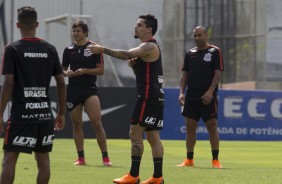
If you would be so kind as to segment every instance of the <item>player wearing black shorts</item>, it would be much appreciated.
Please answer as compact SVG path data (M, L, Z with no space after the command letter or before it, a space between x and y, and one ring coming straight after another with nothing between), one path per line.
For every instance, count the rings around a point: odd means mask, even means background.
M152 14L138 16L139 18L135 27L135 39L139 38L142 42L138 47L127 50L117 50L104 47L96 44L88 47L93 54L104 53L113 57L125 60L129 60L129 64L133 69L136 76L137 98L132 116L130 130L131 148L131 158L132 162L130 172L125 176L113 180L114 183L139 183L139 172L141 159L144 150L143 139L143 133L146 132L146 137L151 147L154 164L154 172L152 177L140 184L150 184L148 183L160 184L164 183L162 171L163 159L163 147L160 139L159 132L163 127L164 94L162 88L163 76L161 56L161 52L154 38L153 37L157 30L158 21Z
M136 59L133 68L136 76L137 94L137 100L132 114L131 125L135 125L139 124L141 126L146 127L146 131L149 130L159 130L163 128L163 119L164 97L164 93L162 89L163 75L161 57L159 57L156 61L148 63L141 58ZM156 40L152 39L148 41L157 45Z
M15 167L20 152L29 153L35 152L35 157L38 169L37 183L48 183L50 176L50 163L49 154L52 150L54 135L54 130L61 130L64 126L65 116L65 102L66 104L65 84L62 70L56 48L45 41L36 37L35 33L38 26L37 17L37 13L35 9L31 7L23 7L18 10L18 21L17 26L20 30L22 39L9 44L5 49L3 64L3 75L5 75L4 83L1 90L0 121L1 133L3 130L3 114L7 104L11 97L12 101L11 114L7 124L4 142L4 157L2 163L2 170L0 183L13 183L15 175ZM52 75L54 76L57 83L58 96L59 102L58 112L55 120L52 114L49 93L49 87Z
M186 53L183 67L182 69L183 73L181 78L180 87L179 103L184 107L182 114L185 118L186 126L186 141L187 157L184 162L176 166L194 166L194 162L193 158L194 154L194 148L196 141L196 132L198 121L202 118L206 126L209 133L212 152L212 164L213 168L223 168L218 160L219 148L219 138L217 128L217 105L218 107L217 98L218 85L223 69L223 63L221 49L215 46L208 44L208 36L206 28L199 26L193 30L196 47L191 49ZM186 97L185 95L186 87L187 88Z
M98 144L102 153L102 161L105 166L111 166L112 164L108 156L106 138L106 134L101 121L101 112L99 99L96 85L97 75L103 75L104 71L104 62L102 53L93 55L87 52L87 46L95 44L87 39L88 32L88 26L83 20L77 20L72 26L72 34L74 41L71 45L65 48L63 56L62 66L64 70L64 74L69 80L67 87L67 105L73 125L73 134L78 156L78 159L73 163L76 165L84 165L86 164L84 152L84 137L82 129L83 125L82 117L83 109L85 110L94 128Z

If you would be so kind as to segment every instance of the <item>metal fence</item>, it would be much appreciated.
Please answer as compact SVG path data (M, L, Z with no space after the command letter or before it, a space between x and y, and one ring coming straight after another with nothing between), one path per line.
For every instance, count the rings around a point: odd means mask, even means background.
M167 0L164 2L165 8L170 7L171 12L164 11L164 46L165 50L164 63L165 69L168 80L166 86L174 86L178 85L179 76L179 70L183 61L185 51L195 46L192 33L193 28L199 25L207 27L210 39L209 42L221 48L223 54L225 69L221 83L229 83L245 81L265 81L265 50L266 44L265 40L266 36L265 29L266 25L265 14L265 5L264 0L195 0L173 1ZM177 27L179 31L170 29ZM173 62L177 67L171 67Z

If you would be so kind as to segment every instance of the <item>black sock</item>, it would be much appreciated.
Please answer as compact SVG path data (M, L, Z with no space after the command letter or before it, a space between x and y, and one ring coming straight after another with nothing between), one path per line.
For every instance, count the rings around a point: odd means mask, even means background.
M187 159L192 160L194 156L194 152L187 152Z
M104 158L108 157L108 152L102 152L102 158Z
M141 161L141 157L133 156L131 156L132 164L131 163L130 175L134 177L140 176L139 175L140 165Z
M163 173L162 175L163 162L163 158L153 158L154 166L154 172L153 177L156 178L162 177Z
M80 158L84 158L84 150L80 151L77 151L79 159Z
M218 160L219 150L212 150L212 154L213 160Z

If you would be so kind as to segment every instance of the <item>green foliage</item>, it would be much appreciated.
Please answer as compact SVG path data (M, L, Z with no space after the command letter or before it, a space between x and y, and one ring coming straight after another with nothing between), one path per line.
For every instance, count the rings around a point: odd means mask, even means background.
M220 146L221 146L219 158L224 169L211 169L211 151L209 141L197 141L195 149L195 168L183 168L175 167L186 157L185 141L175 141L165 140L163 142L165 150L163 171L166 184L183 184L187 183L204 184L275 184L282 183L282 161L281 157L282 149L281 142L221 141ZM87 166L74 166L73 163L77 156L73 140L69 139L56 139L53 151L50 155L51 159L51 177L50 184L108 184L112 183L112 179L119 177L129 172L131 162L130 157L130 140L108 140L109 155L113 163L113 167L106 167L102 166L101 154L98 147L96 140L90 139L85 139L85 151ZM16 170L16 178L14 184L30 184L35 183L36 174L37 170L33 155L25 154L21 154L19 158ZM147 142L145 142L145 149L141 164L140 176L142 181L152 175L153 167L150 148ZM4 153L0 153L1 159Z
M210 28L209 26L207 30L208 38L208 42L211 42L212 34L213 30L211 25Z

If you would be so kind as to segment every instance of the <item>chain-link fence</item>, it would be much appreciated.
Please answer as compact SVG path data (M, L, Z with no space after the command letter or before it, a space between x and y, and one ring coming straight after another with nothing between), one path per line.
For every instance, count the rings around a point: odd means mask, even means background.
M208 29L211 44L220 47L223 53L225 68L222 79L222 84L246 81L265 81L265 50L266 44L265 39L266 35L265 30L266 26L265 13L265 5L264 0L194 0L181 0L175 1L165 0L164 5L164 33L163 37L164 45L164 64L167 81L165 86L177 86L180 77L179 70L183 61L185 51L195 46L192 33L192 29L199 25L204 26ZM165 11L169 9L171 11Z

